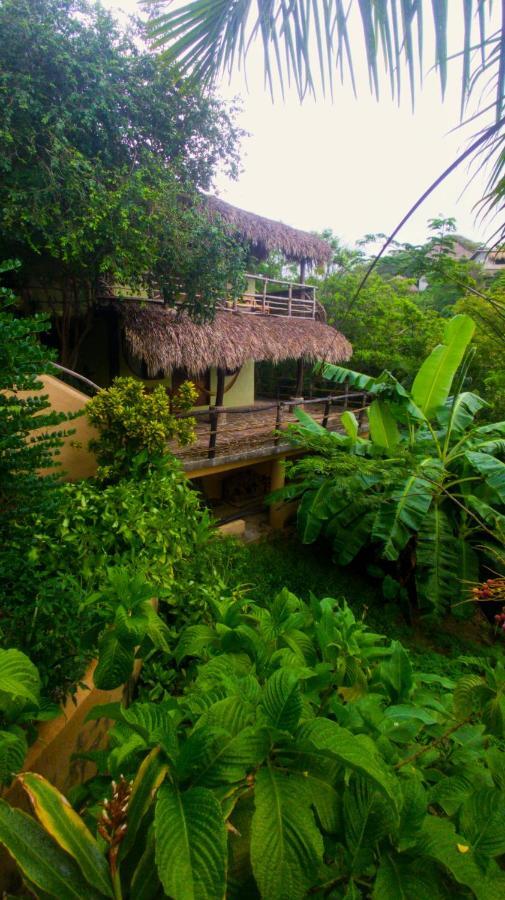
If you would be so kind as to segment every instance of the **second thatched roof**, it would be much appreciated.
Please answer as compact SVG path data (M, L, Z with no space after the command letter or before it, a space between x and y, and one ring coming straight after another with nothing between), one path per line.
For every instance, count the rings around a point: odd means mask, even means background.
M305 262L318 265L332 261L332 250L330 245L316 235L236 207L216 197L208 196L205 201L211 215L219 217L229 228L250 244L253 254L259 259L264 259L273 251L280 251L288 262Z
M157 304L142 304L124 301L117 304L122 322L124 339L129 352L146 363L148 377L156 377L160 371L167 373L174 369L183 368L196 377L210 368L219 367L231 370L237 369L249 360L268 360L276 364L287 359L302 358L310 362L321 360L333 363L342 363L352 356L352 346L341 333L320 321L249 314L229 311L218 312L212 322L201 324L196 323L185 314Z

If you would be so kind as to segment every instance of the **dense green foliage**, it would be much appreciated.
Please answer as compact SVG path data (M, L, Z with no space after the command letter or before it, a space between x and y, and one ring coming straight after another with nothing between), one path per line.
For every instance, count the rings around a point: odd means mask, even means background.
M386 281L378 274L372 275L356 297L363 271L358 269L352 272L331 274L321 282L318 288L318 298L324 305L329 323L345 334L353 346L353 355L348 366L371 375L379 375L386 368L398 378L412 377L421 359L436 345L442 333L443 324L435 312L420 308L415 301L412 291L413 281L397 278Z
M297 412L301 425L291 429L294 442L316 452L289 467L294 483L280 492L284 498L302 497L298 512L299 531L303 541L309 543L323 534L330 540L336 562L346 565L365 547L374 547L381 558L392 563L397 581L390 579L390 598L405 595L405 588L425 611L439 615L467 595L469 583L478 581L479 563L477 552L485 542L490 551L502 545L504 524L504 422L479 426L472 420L485 403L475 394L450 390L475 328L472 320L461 314L447 323L444 340L427 358L416 375L410 393L387 370L377 380L340 367L326 365L321 368L325 377L335 383L347 382L353 387L368 391L374 398L368 410L370 440L359 436L356 418L348 412L341 418L348 434L328 433L303 411Z
M307 604L285 590L264 606L233 598L216 605L207 625L191 626L182 633L176 652L181 691L166 702L96 707L89 716L116 718L108 750L92 753L101 774L91 785L82 819L42 777L26 773L21 778L40 824L0 801L0 839L16 859L36 897L94 896L172 898L176 900L249 896L276 900L331 895L336 898L374 896L378 900L463 895L481 900L494 900L504 892L504 875L500 865L505 849L503 802L505 756L499 744L504 734L503 669L484 666L480 674L463 677L456 685L449 679L416 672L402 646L370 631L344 606L329 598ZM65 890L62 894L60 872L65 871Z
M153 389L147 390L143 382L136 378L115 378L111 387L98 392L86 405L86 414L90 423L98 429L100 435L90 442L90 447L96 454L98 462L97 478L101 481L116 481L130 474L133 467L138 475L149 465L160 462L166 453L168 441L175 440L183 446L194 440L194 429L195 421L193 417L176 418L174 413L191 410L198 394L191 382L184 382L173 397L169 397L164 385L158 385Z
M210 188L216 168L223 164L232 175L236 172L240 133L233 123L233 113L208 94L183 81L175 71L141 48L138 29L124 34L102 6L82 0L3 0L0 9L0 133L2 137L0 255L18 258L24 263L18 281L25 303L46 304L54 316L62 361L74 369L80 345L91 327L96 297L102 293L101 279L140 286L148 277L161 282L168 301L183 287L192 313L211 315L215 299L228 283L238 289L242 264L242 249L202 213L198 190Z
M109 582L108 570L118 566L127 571L130 578L140 576L151 585L151 595L172 606L171 591L174 581L179 584L177 597L184 596L184 565L192 566L195 552L205 553L205 546L210 537L210 522L176 462L170 466L166 464L141 478L133 477L105 487L90 481L63 485L58 492L58 505L51 511L42 511L12 532L10 542L0 547L0 589L3 600L0 627L4 645L25 651L38 667L45 690L59 698L75 688L87 661L94 655L99 635L108 619L107 586ZM184 621L185 610L182 604L173 608L172 622L177 626ZM193 608L188 597L188 611Z
M62 443L63 430L59 427L69 417L51 410L47 395L41 393L43 386L40 376L51 371L51 354L41 346L38 336L49 328L47 318L41 315L19 319L14 316L12 310L15 300L14 293L5 287L0 287L0 460L0 528L3 534L3 540L7 540L5 529L29 510L37 508L49 501L48 491L54 484L54 476L39 477L39 469L49 469L55 465L55 455ZM12 263L4 263L0 268L0 272L12 271L16 266Z

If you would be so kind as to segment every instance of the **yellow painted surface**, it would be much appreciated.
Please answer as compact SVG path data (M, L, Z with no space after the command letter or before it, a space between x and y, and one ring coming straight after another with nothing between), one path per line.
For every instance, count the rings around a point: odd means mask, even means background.
M225 383L224 406L229 407L248 406L254 404L254 360L248 360L242 367L237 376L226 376ZM211 391L212 395L211 400L215 403L215 395L217 383L217 373L215 369L211 369Z
M93 775L96 769L92 762L72 758L77 754L103 748L107 731L112 723L106 719L84 722L87 713L94 707L100 704L121 701L123 694L123 687L110 691L100 691L93 687L92 675L97 661L93 661L82 680L86 687L80 687L73 699L69 698L63 707L61 715L52 721L41 724L38 729L38 738L30 748L24 766L24 770L41 774L65 795L74 787ZM11 890L15 870L14 863L2 847L0 851L0 893ZM11 805L29 811L30 805L25 793L18 782L14 782L4 797Z
M57 469L51 471L60 472L65 480L76 480L94 475L96 470L96 458L88 449L88 441L97 435L96 431L89 423L85 414L67 423L63 423L58 427L64 430L71 430L75 432L64 439L64 443L55 458L59 465ZM44 386L39 392L48 396L52 409L58 412L77 412L84 409L89 398L85 394L50 375L41 375L40 380Z

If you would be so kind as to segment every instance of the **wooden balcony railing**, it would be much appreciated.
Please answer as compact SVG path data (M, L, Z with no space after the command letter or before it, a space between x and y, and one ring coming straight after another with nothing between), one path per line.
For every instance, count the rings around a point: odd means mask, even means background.
M253 274L246 274L248 287L241 298L225 299L218 303L218 308L245 313L311 319L316 319L316 305L315 286L275 279Z
M348 408L357 415L359 427L363 427L368 401L365 392L347 393L296 401L260 401L252 406L234 407L221 407L211 406L207 409L178 413L178 417L193 417L196 422L196 439L194 443L184 448L171 447L172 451L187 465L225 457L239 459L260 456L284 444L283 433L289 425L298 421L294 412L297 407L302 407L320 424L329 431L337 431L341 429L340 420L341 414Z

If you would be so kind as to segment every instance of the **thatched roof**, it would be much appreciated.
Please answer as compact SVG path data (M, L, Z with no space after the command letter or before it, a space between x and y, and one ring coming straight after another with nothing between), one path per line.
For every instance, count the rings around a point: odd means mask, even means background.
M251 245L252 252L259 259L265 259L271 251L280 251L288 261L305 261L310 264L320 264L331 261L332 255L331 247L322 239L312 234L236 207L216 197L205 197L205 202L210 210L212 216L217 216Z
M347 361L352 356L352 346L341 333L320 321L259 315L228 311L218 312L211 323L197 324L185 314L158 304L142 304L124 301L117 304L122 321L124 338L129 352L146 363L148 377L154 377L161 371L167 373L175 368L186 368L190 374L197 376L214 366L234 370L249 360L268 360L275 363L292 358L302 358L311 362L322 360L333 363Z

